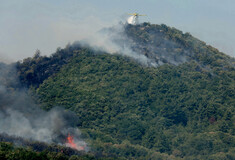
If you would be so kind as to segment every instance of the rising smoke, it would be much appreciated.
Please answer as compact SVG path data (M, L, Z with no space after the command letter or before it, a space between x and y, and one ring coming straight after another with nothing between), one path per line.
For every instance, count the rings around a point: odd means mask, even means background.
M102 29L98 31L92 35L79 41L78 43L88 44L94 49L98 50L102 50L110 54L117 54L125 56L132 58L138 62L145 66L151 66L156 67L157 65L154 60L151 59L140 53L133 50L132 48L133 40L127 37L126 33L125 32L125 28L128 24L128 22L122 23L124 22L120 22L116 25L111 26L113 27L107 27Z
M119 54L130 57L134 59L142 64L146 66L155 67L162 65L168 63L166 64L178 65L189 61L193 53L192 53L184 47L170 39L166 38L162 30L158 28L151 30L148 23L136 24L130 24L135 16L132 16L127 19L127 23L119 23L119 25L104 29L100 32L104 40L101 45L108 53ZM143 38L145 36L148 38Z
M57 143L57 144L69 146L66 139L69 134L73 135L75 144L79 146L78 150L88 150L87 144L81 138L81 134L77 127L78 119L76 115L71 112L62 109L58 107L54 107L54 108L47 112L39 108L39 107L32 99L27 93L25 89L21 87L17 80L16 75L16 71L14 65L6 65L1 63L0 66L0 134L7 134L11 136L15 136L22 137L26 139L49 143Z
M165 35L162 30L155 28L154 30L148 29L151 28L147 25L142 24L138 24L136 16L131 16L125 20L127 22L119 22L118 24L111 27L107 27L100 30L87 38L80 40L80 44L81 43L89 44L93 49L102 50L108 53L113 54L117 54L129 57L135 60L145 66L151 67L155 67L168 63L166 64L178 65L186 62L190 60L190 57L194 54L189 51L179 44L165 37ZM130 33L129 29L138 31L131 31ZM148 38L143 39L144 36L147 36ZM143 34L138 38L139 34Z

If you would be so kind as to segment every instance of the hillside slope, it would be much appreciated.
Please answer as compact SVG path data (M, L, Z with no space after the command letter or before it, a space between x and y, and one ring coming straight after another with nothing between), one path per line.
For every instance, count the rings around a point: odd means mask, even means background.
M32 58L28 62L18 63L18 73L26 84L36 87L36 92L45 109L49 109L54 106L62 106L75 112L80 118L79 128L82 128L84 134L90 138L93 150L125 158L160 159L233 159L234 155L235 140L234 113L235 105L234 88L235 80L234 59L220 52L216 49L193 37L189 33L184 34L180 31L163 25L153 25L146 23L137 26L130 25L126 26L124 33L128 39L128 43L135 52L145 55L152 60L156 62L158 67L149 67L140 65L131 58L94 51L87 47L82 47L77 44L61 50L56 54L62 56L70 55L66 62L60 65L60 61L54 61L52 56L45 68L39 68L37 64L43 64L43 57ZM32 75L39 75L45 73L50 73L43 79L34 84L27 82L33 78L27 78L28 73ZM56 65L50 62L58 63L59 69L51 72L46 72L47 68Z
M80 119L80 127L84 128L90 135L93 139L100 139L104 143L119 144L126 140L135 145L136 144L161 152L171 153L179 151L181 156L206 154L229 151L234 145L234 124L234 117L232 117L234 110L234 80L230 72L223 71L220 76L211 76L209 72L205 71L197 71L198 65L194 63L190 64L186 64L176 67L167 65L156 68L144 68L135 63L118 56L84 54L80 54L70 63L62 68L62 70L54 77L47 80L39 87L37 91L45 105L46 108L58 105L63 106L76 112Z

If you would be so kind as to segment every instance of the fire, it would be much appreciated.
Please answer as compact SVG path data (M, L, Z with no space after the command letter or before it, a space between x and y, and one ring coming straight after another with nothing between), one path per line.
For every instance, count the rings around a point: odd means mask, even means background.
M68 146L74 149L78 149L78 147L74 142L74 140L73 135L72 137L69 133L67 139Z
M84 147L82 146L78 146L74 141L74 137L69 134L68 133L67 142L68 147L70 147L77 150L84 150Z

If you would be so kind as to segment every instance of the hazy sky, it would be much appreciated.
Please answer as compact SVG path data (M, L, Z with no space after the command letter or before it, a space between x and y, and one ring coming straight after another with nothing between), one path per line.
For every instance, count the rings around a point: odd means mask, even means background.
M63 47L69 42L73 42L90 36L103 27L107 27L116 24L120 21L124 21L127 17L127 13L136 12L149 15L146 17L141 17L140 20L142 22L146 21L155 24L165 24L169 26L177 28L185 32L189 32L194 36L219 49L229 55L235 56L235 0L0 0L0 61L5 60L18 60L33 55L38 48L44 56L55 52L57 47Z

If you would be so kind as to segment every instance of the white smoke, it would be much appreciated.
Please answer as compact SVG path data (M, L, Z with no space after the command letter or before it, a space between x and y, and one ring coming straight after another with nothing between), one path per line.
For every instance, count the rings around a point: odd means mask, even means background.
M89 150L88 149L86 142L81 139L81 133L77 127L78 121L78 117L73 113L69 111L66 111L59 107L55 107L49 111L45 111L39 108L39 107L26 92L23 88L20 87L15 75L16 74L14 66L9 67L9 65L0 65L0 134L7 134L11 136L21 137L27 139L34 140L42 142L51 143L55 143L63 145L67 144L66 143L66 138L69 134L73 135L76 140L77 144L82 144L85 151Z
M84 39L80 42L88 44L93 48L98 50L102 50L110 54L117 54L125 56L132 58L143 65L156 67L158 65L151 59L150 59L144 55L136 52L131 48L131 43L133 43L127 36L125 32L125 24L124 24L120 22L120 23L110 28L105 28L96 33L95 33L88 38Z
M37 117L40 115L35 115L33 123L28 116L23 113L17 110L15 110L11 108L7 108L4 112L6 113L3 116L3 112L0 112L1 122L0 121L1 130L0 128L0 133L5 133L9 135L23 137L29 139L37 140L40 141L50 143L53 141L53 128L57 125L63 125L63 122L58 115L59 113L54 110L55 111L48 112L41 118ZM33 113L28 113L31 114Z
M137 16L133 16L135 15L131 16L127 19L128 24L130 24L134 25L138 23L137 20Z

